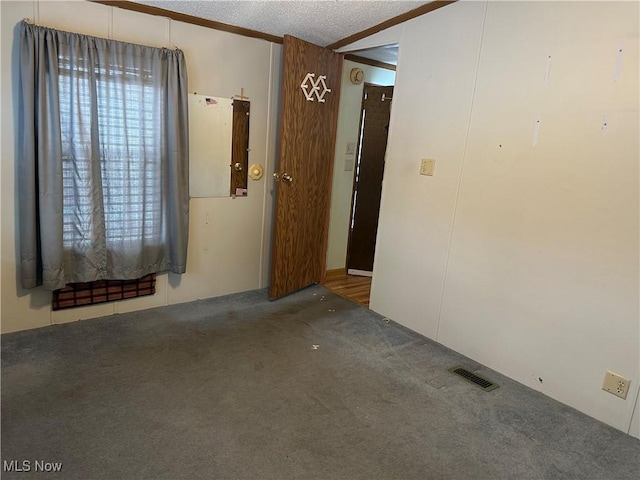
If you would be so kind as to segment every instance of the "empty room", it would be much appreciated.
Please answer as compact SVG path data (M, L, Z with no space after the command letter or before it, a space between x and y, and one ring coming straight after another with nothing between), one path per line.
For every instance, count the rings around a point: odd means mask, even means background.
M323 1L98 1L1 0L1 168L0 219L1 477L9 479L640 479L640 3L636 1Z

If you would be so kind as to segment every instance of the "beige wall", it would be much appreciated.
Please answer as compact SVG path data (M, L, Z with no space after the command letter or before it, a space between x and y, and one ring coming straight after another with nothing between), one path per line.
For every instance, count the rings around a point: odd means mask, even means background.
M631 415L637 402L640 363L638 237L639 207L638 2L458 2L359 42L343 50L399 41L400 46L371 299L372 309L556 399L620 429L639 436ZM606 369L632 379L626 401L600 390ZM436 159L434 177L419 176L420 158Z
M1 208L2 239L1 332L7 332L205 298L263 287L266 283L270 237L271 183L267 175L258 181L250 181L248 198L193 198L190 203L190 231L187 273L181 276L164 274L158 277L155 296L51 313L49 293L42 290L24 291L16 283L16 234L14 174L14 145L12 91L12 50L15 25L26 16L39 24L71 31L149 45L184 49L187 62L190 92L226 97L239 93L242 87L251 102L250 141L250 163L261 163L267 172L272 169L275 144L274 121L281 47L268 42L230 34L157 17L86 2L16 2L2 1L0 5L2 16L1 71L2 133L1 156L2 201Z
M350 221L351 200L357 155L346 155L347 142L357 144L359 136L359 125L364 82L382 85L393 85L395 80L395 71L361 64L350 61L345 61L343 67L335 154L334 163L327 261L327 270L345 268ZM360 67L365 72L363 84L355 85L350 80L351 68Z

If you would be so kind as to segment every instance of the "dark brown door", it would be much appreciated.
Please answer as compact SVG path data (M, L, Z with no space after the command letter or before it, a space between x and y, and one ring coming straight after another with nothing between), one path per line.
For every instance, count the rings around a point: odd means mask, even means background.
M250 102L237 99L233 99L232 146L231 175L230 190L230 194L242 196L246 195L247 184L249 135L249 128Z
M347 266L348 270L357 270L371 272L373 268L381 195L384 166L390 116L391 100L393 96L393 86L378 86L366 84L363 91L363 101L362 105L360 149L354 182L354 192L352 202L352 221L349 240Z
M285 36L283 52L283 72L281 96L279 147L275 201L274 230L271 265L270 299L275 299L322 281L325 271L331 186L342 64L342 55L290 36Z

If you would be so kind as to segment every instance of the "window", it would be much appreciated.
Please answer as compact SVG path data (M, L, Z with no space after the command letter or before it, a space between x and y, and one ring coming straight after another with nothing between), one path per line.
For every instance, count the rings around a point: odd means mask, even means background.
M184 273L186 265L189 202L188 191L188 111L186 65L182 51L155 48L59 31L22 22L20 38L20 88L18 99L20 117L18 160L19 219L22 285L27 289L42 284L45 289L58 290L71 283L84 283L99 280L129 280L164 271Z
M101 162L99 172L94 171L91 149L79 150L75 138L92 135L92 89L88 78L72 74L83 68L72 64L70 58L59 58L60 66L59 70L60 114L62 139L64 248L70 250L86 248L98 239L105 242L108 250L111 245L135 243L142 239L147 243L155 245L162 244L161 172L160 151L162 124L154 113L161 110L162 94L154 84L151 72L134 69L127 70L116 64L96 68L97 134ZM93 188L101 190L102 204L97 206L92 192ZM104 223L104 239L94 228ZM95 215L102 215L103 219L96 219Z

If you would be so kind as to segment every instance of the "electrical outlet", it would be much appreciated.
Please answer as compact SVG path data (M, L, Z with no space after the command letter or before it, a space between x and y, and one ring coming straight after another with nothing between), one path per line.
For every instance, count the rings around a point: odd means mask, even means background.
M623 399L626 399L629 387L630 380L610 371L607 371L603 382L602 389L619 397Z
M420 175L433 176L433 175L435 160L431 159L421 159Z

